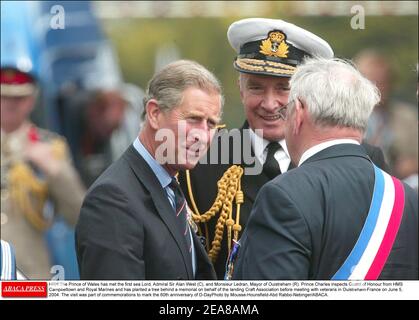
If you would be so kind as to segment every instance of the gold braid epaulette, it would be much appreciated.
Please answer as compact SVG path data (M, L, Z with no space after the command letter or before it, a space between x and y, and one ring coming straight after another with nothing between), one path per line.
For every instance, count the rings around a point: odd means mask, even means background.
M11 198L13 202L25 216L32 225L37 229L41 231L45 230L50 226L51 222L43 217L43 209L48 196L48 187L47 183L36 176L30 166L24 162L21 161L16 163L11 166L8 176L8 186L9 184ZM66 152L66 145L62 139L57 138L51 141L52 154L55 159L64 159Z
M187 185L193 211L192 215L195 222L198 223L205 223L215 216L217 212L220 212L217 222L213 241L208 253L211 260L214 264L221 248L221 243L223 238L224 226L227 226L228 244L228 250L231 250L232 231L234 231L234 239L238 241L238 235L242 228L240 224L240 207L244 200L243 192L241 190L241 177L243 173L243 169L239 166L233 165L224 173L221 179L217 182L218 192L215 201L209 210L203 214L200 214L193 197L192 189L190 181L190 175L189 171L186 171L186 175ZM233 201L236 200L236 220L233 219Z
M35 176L31 168L24 162L15 163L11 169L10 167L9 180L9 185L11 198L13 202L25 216L32 225L37 229L41 231L46 229L50 223L43 218L42 214L45 202L47 200L48 188L46 183Z

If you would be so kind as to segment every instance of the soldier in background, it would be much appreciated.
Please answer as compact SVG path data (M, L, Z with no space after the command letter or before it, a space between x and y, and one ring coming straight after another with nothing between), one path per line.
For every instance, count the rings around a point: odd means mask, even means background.
M51 132L39 128L29 121L29 117L36 100L37 84L35 78L30 74L14 68L2 67L1 72L1 237L15 247L17 265L29 279L51 279L50 259L44 236L44 232L51 224L55 214L61 214L69 224L75 225L85 192L78 175L73 167L69 156L67 144L63 138Z

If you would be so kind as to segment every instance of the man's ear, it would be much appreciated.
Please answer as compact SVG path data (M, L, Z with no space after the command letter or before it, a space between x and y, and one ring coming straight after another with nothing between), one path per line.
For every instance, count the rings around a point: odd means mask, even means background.
M298 99L295 100L295 104L294 111L295 115L293 118L294 124L293 129L294 127L294 134L298 134L300 131L305 118L305 112L307 111L302 102Z
M153 129L158 130L159 128L159 116L162 112L160 108L159 107L157 100L153 99L150 99L147 103L145 107L146 112L146 116L148 120L148 122Z

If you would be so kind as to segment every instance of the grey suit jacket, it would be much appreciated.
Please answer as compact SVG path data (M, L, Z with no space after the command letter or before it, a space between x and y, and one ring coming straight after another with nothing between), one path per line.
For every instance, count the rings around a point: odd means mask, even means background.
M202 245L193 232L193 237L197 260L197 268L195 278L185 238L178 230L176 226L175 214L166 194L152 170L134 148L130 146L120 159L110 166L95 182L89 190L82 207L79 220L76 229L76 245L81 279L110 279L114 280L125 279L167 280L215 279L215 272Z
M354 247L368 214L374 186L374 171L365 151L360 145L342 144L327 148L308 159L298 168L286 172L265 185L258 194L245 231L241 240L241 246L235 266L233 279L331 279ZM405 184L405 208L400 228L392 250L379 279L418 279L418 213L417 194Z
M238 164L243 167L254 167L255 163L246 164L242 152L238 162L234 160L233 152L234 148L231 141L228 157L229 161L227 164L198 164L190 173L191 184L196 205L201 213L206 212L212 205L218 192L218 181L232 164ZM240 222L244 231L259 190L271 179L263 172L257 175L243 175L241 181L241 185L244 195L244 202L241 207ZM218 258L214 264L218 279L224 279L225 267L228 254L227 237L227 228L224 228L223 240L221 244L221 249L219 253ZM362 144L371 160L379 167L387 171L387 167L384 161L383 155L380 149L364 143ZM216 144L219 144L217 150L221 150L221 142L225 137L225 135L231 135L231 131L223 130L221 134L214 138L212 145L207 154L208 162L211 153ZM179 180L189 204L192 203L188 192L185 173L180 172L179 176ZM210 235L210 241L213 240L218 217L211 219L208 223L208 227ZM243 147L246 143L244 130L249 128L247 121L240 130L241 144ZM294 167L291 163L289 170ZM218 162L221 163L221 157Z

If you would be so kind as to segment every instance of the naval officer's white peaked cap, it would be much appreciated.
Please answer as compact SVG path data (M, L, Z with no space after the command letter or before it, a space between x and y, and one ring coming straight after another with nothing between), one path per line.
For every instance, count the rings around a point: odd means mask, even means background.
M305 57L312 57L333 58L334 53L330 46L326 41L314 34L302 28L290 23L277 19L255 18L249 18L234 22L228 29L227 36L230 44L238 54L234 62L234 67L241 72L258 74L262 74L286 77L290 77L295 71L296 66L302 62Z

